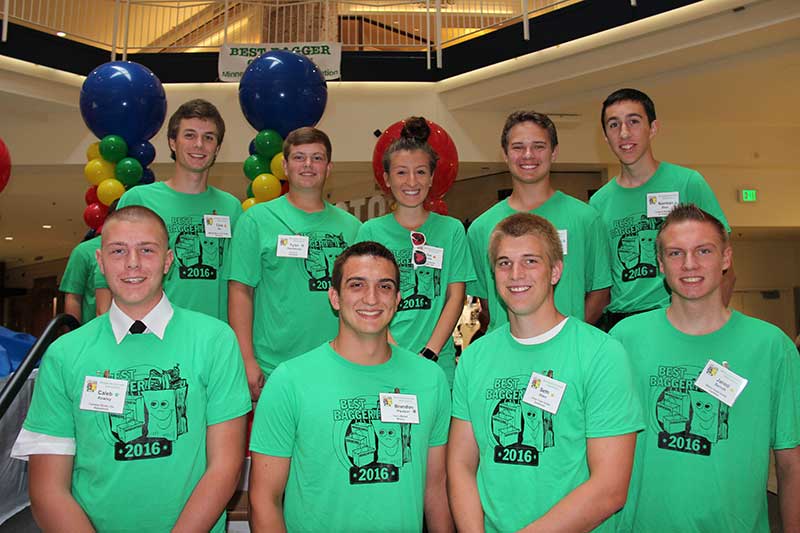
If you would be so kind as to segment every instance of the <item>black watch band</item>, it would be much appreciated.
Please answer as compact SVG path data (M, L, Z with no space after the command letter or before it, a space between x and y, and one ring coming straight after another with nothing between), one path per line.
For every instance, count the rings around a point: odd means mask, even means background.
M438 354L434 352L434 351L427 347L426 347L419 353L424 357L432 361L437 362L439 357L438 358Z

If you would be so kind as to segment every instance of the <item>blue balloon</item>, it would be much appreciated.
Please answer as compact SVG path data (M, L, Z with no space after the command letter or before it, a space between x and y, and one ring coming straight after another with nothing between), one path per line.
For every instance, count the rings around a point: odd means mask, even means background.
M327 100L327 86L322 72L314 63L304 56L287 51L279 50L267 52L251 62L240 79L239 92L240 105L247 121L258 131L269 129L275 130L284 138L294 129L304 126L315 126L322 116Z
M255 139L252 139L248 147L249 155L253 155L257 153L255 146Z
M103 64L96 68L87 76L80 93L80 110L84 121L89 129L100 139L112 133L121 136L129 146L138 142L152 138L160 129L164 121L167 106L165 92L159 79L147 68L139 64L127 61L116 61Z
M155 175L153 171L149 167L143 169L143 173L141 178L138 184L149 184L155 182Z
M136 159L145 168L155 160L156 150L152 143L148 141L142 141L129 146L128 151L128 156Z

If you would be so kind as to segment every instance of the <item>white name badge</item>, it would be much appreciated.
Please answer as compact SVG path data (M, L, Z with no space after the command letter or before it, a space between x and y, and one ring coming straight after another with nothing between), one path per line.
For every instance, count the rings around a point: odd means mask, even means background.
M647 204L647 214L648 218L666 217L680 202L679 196L679 192L664 192L662 193L653 193L647 194L646 202Z
M381 422L391 422L417 424L419 423L419 416L417 399L416 395L395 393L379 393Z
M423 266L438 269L442 269L443 261L444 249L437 247L426 245L421 246L414 246L412 253L412 262L415 269Z
M727 405L732 406L749 381L723 366L710 359L707 364L695 382L696 386Z
M204 223L205 237L226 238L231 238L231 232L230 217L225 215L203 215Z
M301 258L306 259L308 256L309 244L309 240L308 236L298 235L278 235L277 242L276 255L278 257Z
M523 401L529 404L542 409L550 413L555 414L558 409L567 384L536 372L533 372L529 383L523 397Z
M568 230L564 229L557 230L557 231L562 247L563 255L567 255L568 245Z
M86 375L79 409L84 410L117 414L122 414L124 407L128 384L128 380L123 380L91 376Z

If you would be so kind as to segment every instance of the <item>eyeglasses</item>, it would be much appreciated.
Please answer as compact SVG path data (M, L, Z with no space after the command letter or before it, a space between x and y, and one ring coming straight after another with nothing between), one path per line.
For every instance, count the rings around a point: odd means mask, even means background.
M416 231L412 231L410 234L410 238L413 246L421 246L425 245L426 241L425 235L421 232Z
M423 248L426 242L426 237L422 232L416 231L412 231L410 234L410 238L413 246L412 257L412 262L415 266L424 266L427 260L427 256Z

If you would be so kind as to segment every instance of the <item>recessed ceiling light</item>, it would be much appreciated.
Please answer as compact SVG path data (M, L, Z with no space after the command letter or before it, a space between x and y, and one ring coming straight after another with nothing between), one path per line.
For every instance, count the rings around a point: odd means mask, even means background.
M45 224L41 226L43 227L41 228L46 229L52 229L53 226L48 224Z
M66 33L62 31L58 31L56 34L57 36L62 37L66 37Z
M12 236L7 236L3 238L6 239L4 240L10 241L14 240L14 237Z

